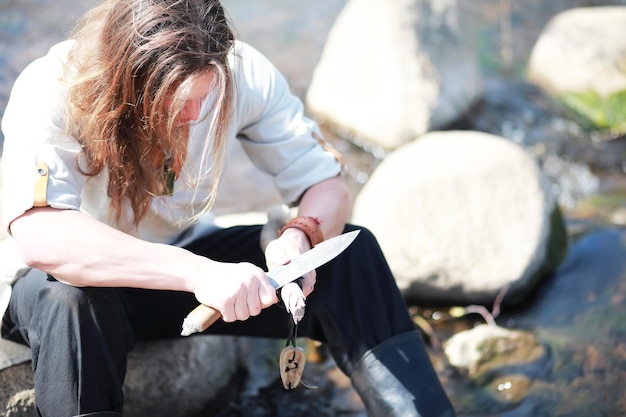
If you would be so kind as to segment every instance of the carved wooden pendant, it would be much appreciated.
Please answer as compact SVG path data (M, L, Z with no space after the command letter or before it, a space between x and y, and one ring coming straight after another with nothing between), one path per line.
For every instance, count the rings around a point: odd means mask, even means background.
M176 177L176 173L174 171L170 170L166 172L166 177L165 181L166 185L166 191L167 195L172 196L174 193L174 185Z
M286 390L291 390L296 388L300 384L306 361L306 353L302 347L287 346L281 351L279 365L281 378L283 385Z

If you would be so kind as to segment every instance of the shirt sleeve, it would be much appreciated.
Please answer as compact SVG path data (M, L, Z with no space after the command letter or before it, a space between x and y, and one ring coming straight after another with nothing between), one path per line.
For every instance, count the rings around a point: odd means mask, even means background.
M273 176L275 184L285 203L294 205L306 190L313 185L337 175L341 172L341 165L333 155L325 150L313 136L321 134L316 123L304 115L304 107L301 100L292 94L284 77L262 54L248 45L238 42L234 59L235 87L235 115L238 131L237 137L253 163L261 170Z
M14 84L2 121L4 144L2 163L2 207L4 224L7 232L12 221L36 205L35 201L38 193L44 192L43 199L37 205L45 205L62 209L80 209L80 193L84 183L84 176L78 174L77 161L81 148L77 141L69 134L64 126L64 112L65 94L60 77L65 56L70 45L65 43L52 48L46 56L35 61L22 72Z

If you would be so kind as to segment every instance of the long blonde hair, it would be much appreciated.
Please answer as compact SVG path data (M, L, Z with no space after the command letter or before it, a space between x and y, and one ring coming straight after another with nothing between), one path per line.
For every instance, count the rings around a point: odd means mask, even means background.
M172 171L178 174L186 157L188 129L177 126L175 119L184 106L185 99L194 80L210 71L215 75L213 108L207 113L213 113L211 140L207 154L215 160L210 163L214 186L206 203L210 208L214 200L223 164L223 157L233 98L233 82L228 63L228 55L234 44L234 34L218 0L106 0L85 15L72 35L76 41L69 58L70 81L68 115L73 130L80 140L89 164L82 171L87 175L96 175L108 168L108 194L111 199L112 214L119 220L123 211L123 200L129 200L136 224L144 216L154 195L161 194L167 187L164 171L164 158L169 159Z

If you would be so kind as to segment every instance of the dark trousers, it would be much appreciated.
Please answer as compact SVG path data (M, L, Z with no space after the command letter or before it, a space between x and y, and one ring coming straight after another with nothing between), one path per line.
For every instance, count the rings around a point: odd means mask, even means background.
M36 404L41 416L70 416L99 411L123 411L122 387L126 369L126 356L135 341L180 337L182 319L198 304L192 293L123 288L74 287L61 283L41 271L33 270L15 283L9 307L2 324L2 336L30 346L35 380ZM306 336L326 343L338 366L348 375L364 353L388 338L415 329L376 239L364 228L351 246L334 260L318 269L315 291L307 298L306 314L298 329L298 336ZM216 231L187 245L190 251L219 261L232 262L248 261L265 268L264 256L259 243L261 226L243 226ZM276 305L243 322L225 323L219 320L206 333L287 338L289 315L283 307ZM345 231L357 229L349 225Z

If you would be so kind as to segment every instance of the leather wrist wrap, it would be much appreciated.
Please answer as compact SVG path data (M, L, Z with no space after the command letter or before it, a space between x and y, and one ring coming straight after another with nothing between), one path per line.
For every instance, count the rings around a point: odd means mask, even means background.
M295 228L300 230L306 234L310 242L312 247L324 241L323 233L320 227L321 221L315 217L303 216L299 216L292 219L283 226L279 231L278 236L281 236L286 229L291 228Z

